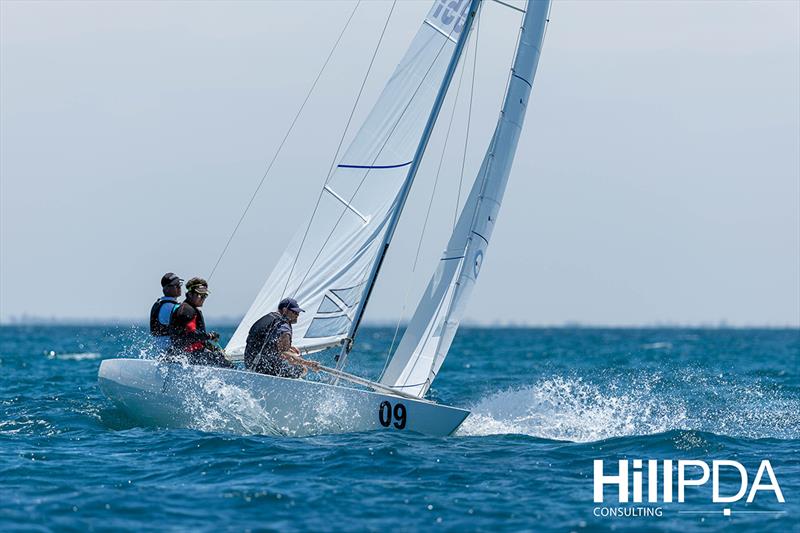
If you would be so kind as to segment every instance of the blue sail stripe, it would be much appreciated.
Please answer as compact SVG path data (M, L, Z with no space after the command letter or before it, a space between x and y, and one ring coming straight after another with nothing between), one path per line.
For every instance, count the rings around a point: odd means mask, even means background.
M414 161L410 161L405 163L393 165L354 165L342 164L336 166L339 168L343 168L366 169L387 169L398 168L410 165Z

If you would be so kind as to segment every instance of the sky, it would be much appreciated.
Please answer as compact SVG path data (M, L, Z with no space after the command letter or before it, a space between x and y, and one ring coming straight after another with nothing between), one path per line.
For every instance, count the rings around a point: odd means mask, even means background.
M800 326L800 1L555 1L507 195L465 319L478 324L638 326L663 325ZM165 271L207 277L356 2L352 1L178 2L15 2L0 1L0 323L31 319L145 321ZM392 3L363 1L214 276L205 310L209 325L243 316L291 237L310 213ZM464 197L479 165L498 114L520 20L516 12L488 0L481 17L477 46L471 41L459 101L450 95L441 116L455 112L454 133L444 152L444 178L420 244L433 173L443 150L445 120L440 119L364 320L385 323L409 318L451 230L459 182ZM428 1L400 0L393 12L346 140L365 116L432 3ZM471 79L475 77L470 132L466 134ZM419 244L422 253L415 269L412 261Z

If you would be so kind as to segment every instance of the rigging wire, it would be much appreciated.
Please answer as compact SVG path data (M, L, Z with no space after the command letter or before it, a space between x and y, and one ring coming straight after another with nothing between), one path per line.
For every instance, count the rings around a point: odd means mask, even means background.
M445 40L413 93L401 112L398 118L387 135L384 141L370 165L374 166L391 138L395 130L408 109L436 63L441 53L444 49L448 41ZM338 218L313 260L312 260L306 273L298 285L298 287L302 286L314 265L319 258L345 214L347 210L343 208ZM351 203L360 190L367 178L371 174L371 169L366 172L353 193L347 203ZM434 34L429 41L433 39L435 36Z
M473 62L471 76L471 84L467 120L467 125L465 135L460 176L459 175L458 195L454 213L453 232L457 223L458 211L459 205L465 167L465 163L470 131L470 126L471 122L477 60L479 41L479 33L481 18L478 18L475 25L475 44L473 54ZM438 358L438 346L431 363L431 374L426 381L420 384L404 385L400 387L409 387L428 384L434 379L436 374L432 371ZM417 358L411 369L411 374L415 371L417 366L420 362L420 358Z
M446 40L442 44L410 98L400 113L398 119L392 127L378 151L370 166L373 166L381 155L388 142L408 109L433 68L446 45L448 41ZM318 260L333 234L346 213L346 209L343 209L328 235L317 253L311 263L303 278L298 285L298 287L302 286L317 260ZM352 194L348 203L351 203L363 185L367 178L371 172L371 168L365 174ZM338 369L343 369L346 358L339 363ZM435 36L434 34L428 42L430 42ZM455 25L451 33L455 30Z
M303 237L286 279L286 283L282 292L283 295L287 290L289 283L304 245L325 190L325 185L327 185L334 171L343 142L348 130L361 97L369 75L372 69L376 57L384 37L397 2L397 0L394 0L379 38L372 55L371 59L346 123L339 141L323 186L320 191L311 216L305 229ZM298 291L302 284L302 280L297 289Z
M500 113L502 118L505 102L509 95L508 91L513 71L513 67L516 60L520 45L524 28L524 17L520 29L515 48L516 51L512 60L512 67L510 70L506 85L505 95L503 99L503 105ZM435 368L439 357L438 350L434 354L429 375L424 383L429 387L436 375ZM491 160L494 156L495 144L498 140L493 137L488 153L490 160L486 170L483 174L484 178L489 173L489 165L491 165ZM484 180L477 200L480 205L486 184L485 178ZM420 360L418 357L411 370L412 374ZM546 16L546 22L549 23L549 10L552 6L552 4L548 7L548 12ZM478 214L478 210L477 207L473 215L473 223ZM542 36L546 35L547 25L545 25L545 34ZM465 155L467 142L465 139ZM476 50L477 48L477 33L476 35ZM462 164L462 178L463 176L463 162ZM480 175L475 179L481 179ZM424 393L427 389L423 389ZM508 4L503 4L509 7ZM396 384L394 387L398 387Z
M467 124L459 181L457 192L457 202L456 200L453 222L453 230L455 230L458 216L460 202L460 198L462 190L464 173L469 139L472 114L473 97L474 93L476 68L477 64L477 54L479 41L480 19L476 20L475 39L475 43L473 59L469 105L467 117Z
M270 171L278 157L316 86L355 14L362 0L357 0L356 4L353 9L310 88L284 136L266 170L260 180L255 190L252 194L246 206L209 274L208 279L210 281L221 261L228 249L233 239L266 179Z
M457 107L467 62L466 57L461 66L461 71L454 99L450 117L438 166L422 229L418 243L414 261L412 266L411 273L415 273L419 258L421 247L423 241L436 192L445 155ZM406 285L403 304L387 354L386 359L378 381L382 378L393 352L401 324L405 316L411 285L411 279Z
M476 25L475 54L473 58L472 86L470 96L470 108L468 117L467 134L464 146L464 159L466 156L466 152L468 144L469 130L469 122L471 118L474 87L474 83L476 68L478 41L478 37L480 18ZM431 375L425 383L429 383L437 375L433 371L433 367L437 358L435 354L431 370ZM509 72L508 78L506 82L506 94L513 70L513 67ZM382 377L388 364L391 351L387 355L387 360L384 365L384 369L380 377ZM522 28L521 26L515 49L518 49L520 38L521 40ZM463 179L464 163L462 159L462 164L461 179ZM456 217L458 212L458 208L459 200L456 205ZM493 146L490 146L490 153L494 150ZM461 183L459 183L459 194L461 190ZM454 228L456 224L456 219L454 219ZM419 384L405 386L418 386ZM549 12L548 14L548 23L549 21ZM512 60L512 68L513 66L513 58ZM396 330L395 335L398 334ZM415 363L414 368L417 367Z

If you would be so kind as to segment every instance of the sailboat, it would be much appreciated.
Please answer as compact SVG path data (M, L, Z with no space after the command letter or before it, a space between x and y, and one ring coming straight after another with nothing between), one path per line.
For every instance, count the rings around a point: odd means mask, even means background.
M445 360L478 276L494 228L515 155L542 46L550 0L529 0L523 8L498 0L437 0L361 127L327 179L309 221L289 245L225 348L232 358L243 354L249 328L286 296L293 296L307 310L294 327L293 344L305 354L337 349L337 368L324 369L337 378L331 382L284 378L237 370L159 362L145 359L111 359L101 362L98 381L103 392L132 418L167 427L198 427L198 411L221 402L234 391L237 398L219 418L217 429L252 430L251 414L258 413L269 421L257 431L293 435L379 430L408 431L445 436L454 433L470 413L466 409L438 404L424 398ZM389 363L376 382L343 371L368 302L457 67L484 1L490 1L524 13L500 116L484 158L442 256Z

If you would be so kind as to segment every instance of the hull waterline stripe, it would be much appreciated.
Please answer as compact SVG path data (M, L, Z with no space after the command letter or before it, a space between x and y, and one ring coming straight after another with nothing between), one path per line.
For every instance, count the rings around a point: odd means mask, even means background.
M454 260L458 259L462 259L466 256L461 255L463 256L452 257L439 259L442 261Z
M364 169L388 169L399 168L404 167L409 165L414 161L410 161L405 163L393 165L356 165L342 164L336 166L339 168Z

